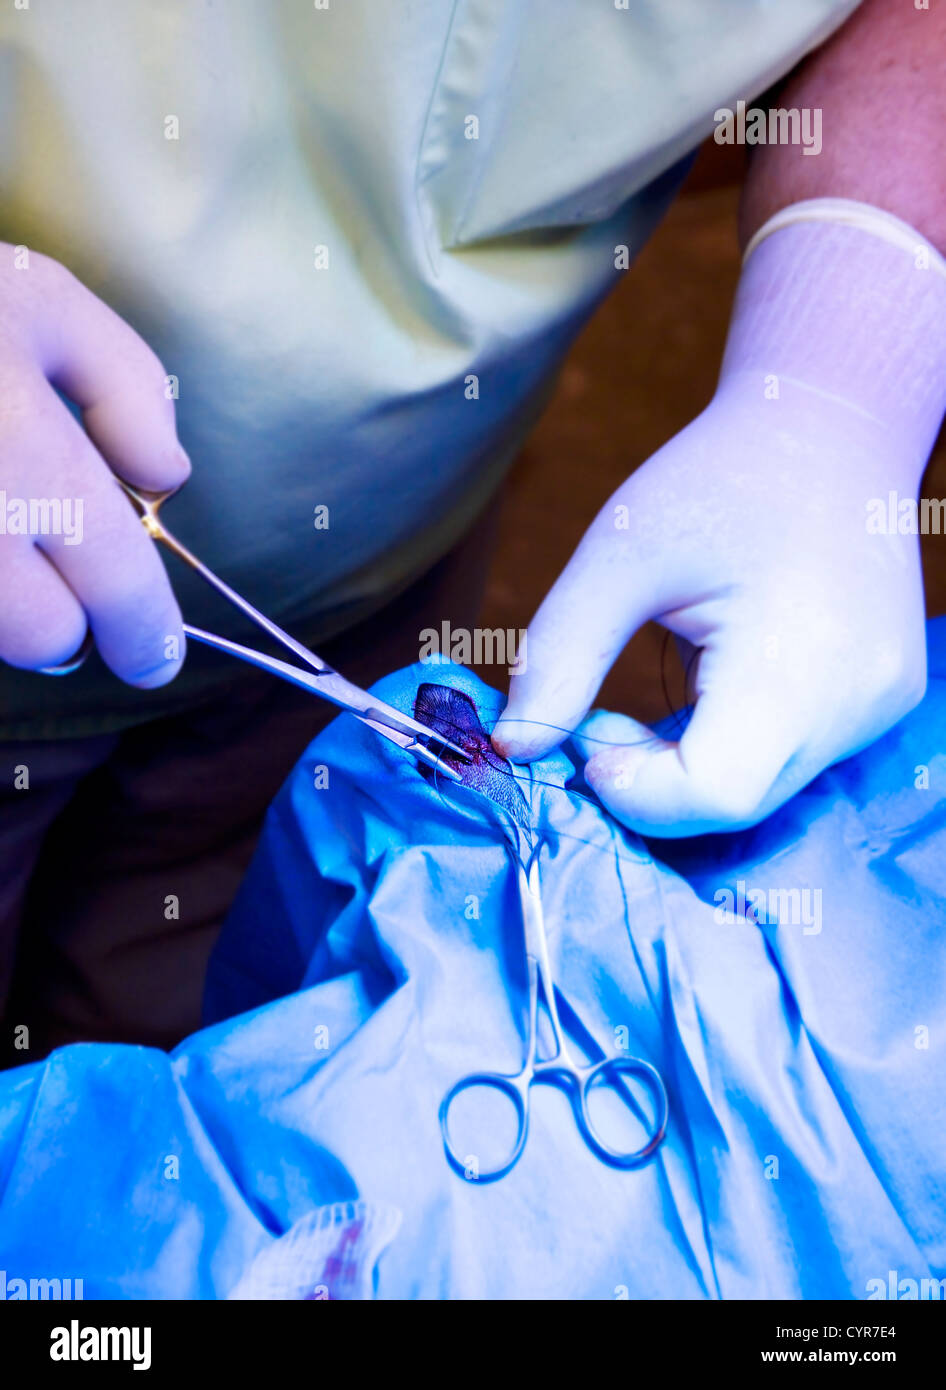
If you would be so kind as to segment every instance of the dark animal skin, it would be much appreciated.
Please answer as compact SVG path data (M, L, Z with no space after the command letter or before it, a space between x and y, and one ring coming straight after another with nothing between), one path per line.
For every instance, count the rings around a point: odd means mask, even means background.
M507 811L517 823L528 824L529 806L515 779L510 763L494 750L471 696L447 686L425 683L419 687L415 700L414 717L444 737L449 739L470 755L471 761L467 764L447 750L440 753L442 760L461 774L463 784L478 791ZM421 767L421 771L429 778L436 776L435 771Z

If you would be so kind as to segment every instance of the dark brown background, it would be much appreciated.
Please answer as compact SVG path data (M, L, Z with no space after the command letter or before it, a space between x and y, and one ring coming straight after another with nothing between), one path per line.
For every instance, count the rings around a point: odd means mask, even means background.
M556 394L512 472L501 512L499 542L480 623L485 627L524 628L598 510L623 479L706 406L713 393L741 260L735 230L743 151L709 144L704 148L685 187L649 245L579 338L561 374ZM650 720L668 712L659 676L664 632L651 624L630 642L605 684L599 703ZM922 538L929 615L946 613L946 536ZM946 433L939 441L924 484L924 496L946 496ZM671 642L665 660L665 673L676 704L682 703L682 677ZM494 666L479 671L491 685L503 685Z

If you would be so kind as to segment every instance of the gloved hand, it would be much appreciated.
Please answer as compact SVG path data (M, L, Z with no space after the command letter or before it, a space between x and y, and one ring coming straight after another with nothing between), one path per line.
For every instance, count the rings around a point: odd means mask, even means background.
M110 470L147 490L168 490L185 482L191 467L176 438L173 404L166 396L164 368L136 333L57 262L30 251L28 268L16 268L15 248L0 243L0 594L0 659L27 670L62 664L81 646L88 622L102 657L115 673L134 686L153 687L166 683L179 670L185 647L178 607L159 556ZM81 408L83 430L54 388ZM178 657L168 655L168 637L177 639ZM31 501L35 534L20 533L30 523Z
M910 507L946 404L946 267L921 237L896 219L860 204L821 200L789 210L747 257L718 388L710 407L631 476L603 508L527 630L525 671L512 677L509 701L492 739L499 752L520 762L543 756L582 721L607 670L629 637L650 618L699 647L693 718L678 744L665 742L622 714L593 713L581 727L587 779L607 807L628 826L657 837L742 828L769 814L824 768L874 740L918 702L925 687L924 607L917 535L881 533L892 491ZM853 218L853 224L818 219L831 213Z

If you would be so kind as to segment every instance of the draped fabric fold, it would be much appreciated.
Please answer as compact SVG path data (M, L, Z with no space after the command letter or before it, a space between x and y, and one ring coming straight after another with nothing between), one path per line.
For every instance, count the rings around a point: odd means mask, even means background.
M437 1110L447 1087L471 1069L516 1071L522 1060L523 941L509 859L494 821L471 791L428 783L415 766L346 716L335 721L306 752L272 808L259 850L210 966L207 1027L169 1055L125 1046L77 1046L0 1076L0 1250L7 1277L83 1277L86 1295L443 1298L873 1298L915 1288L922 1298L945 1291L946 1214L944 1045L946 1034L946 620L929 625L930 687L924 702L876 745L826 772L762 826L736 834L646 845L601 812L563 751L521 774L543 842L540 878L554 974L565 1002L601 1054L623 1048L660 1068L671 1095L669 1132L652 1163L631 1173L604 1166L580 1140L566 1097L550 1086L534 1091L529 1139L519 1165L492 1186L461 1179L444 1161ZM462 667L418 665L381 681L378 694L409 711L422 682L446 683L468 693L488 726L501 699Z

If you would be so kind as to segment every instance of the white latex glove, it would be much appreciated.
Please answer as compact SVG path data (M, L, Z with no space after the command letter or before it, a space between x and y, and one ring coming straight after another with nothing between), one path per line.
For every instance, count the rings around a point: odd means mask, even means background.
M673 836L745 827L767 815L827 766L875 740L920 700L925 687L924 607L917 535L876 533L879 510L870 499L914 499L946 404L946 265L912 228L874 209L836 199L786 209L750 253L742 276L717 393L708 408L628 479L601 511L527 630L525 672L512 678L509 701L492 739L500 753L524 762L543 755L581 723L610 665L632 634L652 618L701 649L695 683L696 709L679 743L667 743L625 715L593 713L581 729L587 780L616 817L646 835Z

